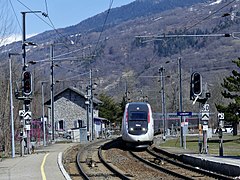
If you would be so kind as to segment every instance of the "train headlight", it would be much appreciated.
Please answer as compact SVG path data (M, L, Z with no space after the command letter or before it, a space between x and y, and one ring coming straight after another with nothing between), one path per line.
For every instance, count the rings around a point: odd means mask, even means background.
M133 131L135 129L131 128L130 127L130 131Z
M142 128L142 131L146 131L146 128Z

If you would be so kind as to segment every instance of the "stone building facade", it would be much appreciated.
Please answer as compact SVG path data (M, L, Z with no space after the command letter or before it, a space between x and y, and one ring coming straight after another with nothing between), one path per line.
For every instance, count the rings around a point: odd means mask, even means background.
M54 114L55 130L59 132L62 131L67 131L74 128L85 127L87 126L87 106L85 103L86 99L84 98L85 94L81 91L78 89L74 87L69 87L54 96ZM98 110L96 109L97 105L101 103L101 101L100 101L95 98L93 100L93 105L94 117L98 117ZM50 105L51 101L51 99L44 104ZM49 113L49 116L51 116L51 113Z

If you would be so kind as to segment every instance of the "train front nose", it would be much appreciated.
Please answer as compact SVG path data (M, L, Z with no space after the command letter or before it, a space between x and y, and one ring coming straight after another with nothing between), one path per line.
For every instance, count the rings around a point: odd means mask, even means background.
M144 121L131 121L133 122L129 122L128 133L134 135L142 135L147 133L148 129L148 123Z

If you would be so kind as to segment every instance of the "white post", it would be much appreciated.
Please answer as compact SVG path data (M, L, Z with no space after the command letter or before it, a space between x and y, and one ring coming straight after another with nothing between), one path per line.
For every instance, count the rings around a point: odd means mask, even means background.
M45 124L45 120L44 115L45 117L44 104L44 87L43 86L44 82L42 82L41 86L42 84L42 115L43 129L43 145L46 146L46 135Z

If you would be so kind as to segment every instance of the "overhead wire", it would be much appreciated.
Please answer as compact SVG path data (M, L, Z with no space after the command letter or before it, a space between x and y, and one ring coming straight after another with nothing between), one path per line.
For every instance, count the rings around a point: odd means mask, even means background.
M107 11L107 14L104 21L101 31L99 36L95 47L94 54L96 54L98 46L100 42L103 32L105 28L108 17L110 13L110 11L112 8L112 7L114 0L110 0L109 7Z
M61 68L62 68L62 69L73 72L77 73L81 73L79 74L74 76L68 77L64 79L58 80L61 81L67 81L71 79L76 78L80 76L89 75L90 72L88 71L89 72L82 73L71 68L64 67L60 65L55 66ZM97 70L99 69L95 70L97 72L100 70ZM81 80L76 80L79 81ZM87 78L89 78L88 76ZM73 79L72 81L74 81ZM83 79L82 81L84 81Z
M30 8L23 3L19 0L17 0L20 4L26 8L31 12L33 12L35 15L45 23L55 31L59 37L62 37L68 39L72 44L72 41L67 37L62 34L55 28L54 24L50 18L49 15L48 7L47 2L47 0L45 0L45 5L46 13L42 13L43 16L48 18L48 19L50 23L50 24L36 13L34 13L34 11L30 10L32 9ZM81 49L78 49L61 55L55 57L59 57L71 54L82 50L85 49L85 48ZM22 32L22 29L17 17L15 10L12 4L11 0L9 0L11 4L11 6L14 12L16 18L18 22L18 24ZM68 47L68 43L67 45L64 41L65 46Z
M59 36L63 37L67 39L69 38L67 37L62 34L55 28L54 24L50 18L48 9L47 0L45 0L45 5L46 13L42 13L43 16L47 17L50 23L49 23L41 17L36 13L33 11L27 6L19 0L17 0L20 4L26 8L31 12L32 12L41 20L54 30L58 35ZM101 31L99 36L95 47L94 54L96 54L97 49L99 45L102 35L103 32L109 15L111 9L113 4L114 0L110 0L109 8L108 8L106 17L105 18ZM59 57L63 56L65 55L74 53L82 50L81 48L80 50L76 50L60 55L57 56ZM15 13L16 18L18 22L18 25L21 27L17 17L16 14L11 2L11 4L12 8ZM71 40L68 41L72 42ZM10 2L12 1L10 0L9 0Z
M74 57L60 58L60 57L75 53L86 49L86 47L82 47L84 48L74 50L63 54L55 55L54 58L55 61L63 61L69 59L75 59L76 62L78 58L79 59L84 60L86 59L93 58L93 55L88 57L82 58L78 57ZM38 60L38 62L49 62L49 58L45 58L45 59Z
M97 47L97 46L101 38L102 33L104 29L107 19L108 15L113 3L113 0L111 0L110 3L110 4L108 11L107 16L105 19L103 27L98 40L97 42L96 49ZM83 48L71 51L67 53L58 55L59 56L54 56L56 57L60 57L74 53L85 49L86 47ZM63 36L54 26L54 25L49 16L50 15L47 16L54 29L56 32L57 33L62 35ZM47 14L49 14L48 11L48 9L47 0L45 0L45 5ZM92 56L91 56L89 57L94 57ZM68 40L68 37L67 38ZM71 40L70 41L71 43Z
M187 31L192 28L200 24L211 17L212 16L217 13L223 9L236 1L237 0L233 0L229 2L215 11L207 16L201 20L190 26L191 27L186 28Z
M17 0L19 3L31 12L41 20L50 27L56 32L58 36L62 38L62 37L67 39L71 42L68 38L68 37L65 36L58 31L55 27L49 16L48 11L47 1L45 0L45 6L47 13L42 13L43 16L48 18L48 19L50 23L49 23L36 13L23 3L19 0Z
M196 26L200 24L211 17L212 16L217 13L223 9L236 1L237 0L233 0L229 2L223 6L216 10L212 13L207 16L201 20L190 26L186 28L187 31ZM156 54L151 58L153 59L154 58ZM168 39L165 43L169 41Z
M40 16L36 13L23 3L19 0L17 0L19 3L31 12L36 16L50 27L53 28L51 25L52 24L50 24Z
M23 31L20 24L19 20L18 20L16 12L14 8L11 0L9 0L10 5L15 17L17 21L17 23L22 33L22 31Z
M49 15L48 7L47 0L45 0L45 3L46 15L45 15L48 19L54 31L61 37L63 37L67 39L71 42L73 42L66 36L65 36L57 30ZM65 42L64 43L65 45ZM67 44L66 45L67 47Z

